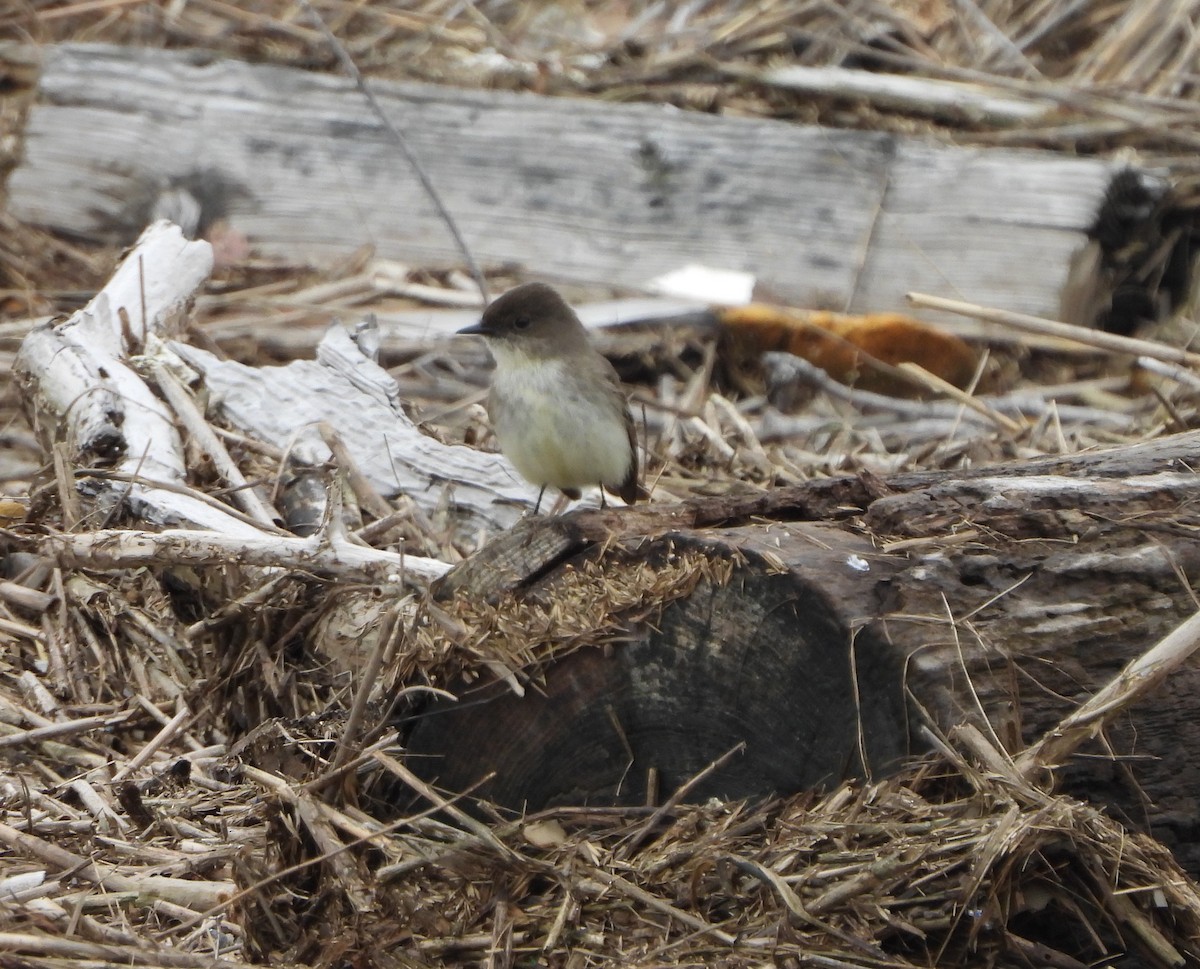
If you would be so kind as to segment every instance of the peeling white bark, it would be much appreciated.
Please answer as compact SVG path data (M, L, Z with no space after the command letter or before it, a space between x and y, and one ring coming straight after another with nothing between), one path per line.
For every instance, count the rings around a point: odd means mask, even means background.
M130 357L142 349L149 335L166 336L176 329L197 288L207 279L212 267L212 248L204 241L188 241L177 226L161 221L148 227L101 292L84 308L62 322L42 324L27 335L14 363L14 372L30 396L29 408L35 427L48 451L61 442L67 449L68 462L76 468L110 471L112 477L88 479L81 484L104 515L123 503L137 517L153 525L187 525L249 536L260 534L256 527L187 492L185 456L172 414L131 365Z

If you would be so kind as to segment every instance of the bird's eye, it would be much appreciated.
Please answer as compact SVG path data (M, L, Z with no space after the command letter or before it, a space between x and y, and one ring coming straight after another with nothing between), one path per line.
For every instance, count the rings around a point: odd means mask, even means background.
M531 324L531 320L526 317L517 317L513 323L513 327L518 330L526 330Z

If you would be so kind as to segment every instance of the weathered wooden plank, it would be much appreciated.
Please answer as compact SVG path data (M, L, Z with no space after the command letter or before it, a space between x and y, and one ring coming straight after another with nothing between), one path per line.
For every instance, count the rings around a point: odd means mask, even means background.
M903 292L915 288L1030 313L1056 315L1072 256L1083 244L1114 174L1110 163L1025 151L967 150L879 133L831 130L770 121L699 115L651 105L627 105L376 81L379 98L426 165L480 261L519 263L541 274L634 286L689 262L755 272L764 296L840 309L879 310L903 308ZM21 219L91 238L132 238L144 226L163 190L183 187L199 198L204 222L225 215L264 254L321 260L371 242L382 256L425 262L459 262L447 233L395 146L346 80L294 70L222 60L197 52L72 45L46 49L38 99L24 132L24 160L9 177L9 209Z
M1061 298L1068 279L1071 256L1080 249L1108 185L1111 171L1103 165L1079 166L1079 160L1057 155L1000 151L956 151L918 141L900 141L890 172L891 177L851 307L866 312L880 307L914 309L903 304L903 291L979 292L981 305L1009 308L1043 302L1036 315L1059 318ZM1079 281L1092 292L1100 280Z

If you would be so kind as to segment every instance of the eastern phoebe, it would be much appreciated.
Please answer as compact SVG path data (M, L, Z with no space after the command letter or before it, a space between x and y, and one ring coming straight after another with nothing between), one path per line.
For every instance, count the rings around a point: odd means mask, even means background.
M582 486L598 485L631 504L647 495L638 485L638 462L634 424L616 372L611 363L592 346L580 319L552 287L534 282L511 289L488 306L479 323L460 329L459 334L482 334L496 363L487 408L500 449L524 477L540 488L535 515L547 486L553 486L572 499L580 499Z

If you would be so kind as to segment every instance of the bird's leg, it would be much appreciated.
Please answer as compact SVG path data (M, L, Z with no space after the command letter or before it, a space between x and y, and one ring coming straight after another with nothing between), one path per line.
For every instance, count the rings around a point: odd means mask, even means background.
M605 491L602 484L600 488L601 504L601 510L606 509L607 506L606 503Z
M540 504L545 492L547 485L543 484L540 489L533 513L534 517L537 515L540 508Z

